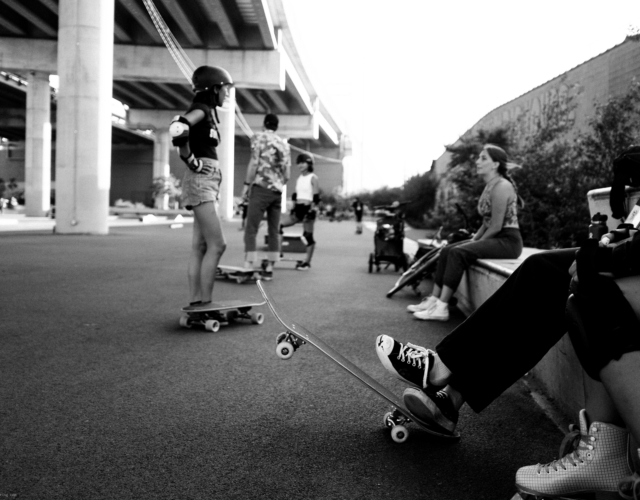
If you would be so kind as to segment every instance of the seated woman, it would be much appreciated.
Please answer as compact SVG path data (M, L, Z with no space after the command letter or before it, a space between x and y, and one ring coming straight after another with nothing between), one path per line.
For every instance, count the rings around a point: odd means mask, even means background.
M607 272L616 277L640 276L640 233L614 247L600 245L594 240L588 240L578 249L551 250L529 256L491 297L432 350L410 344L403 344L386 335L376 338L376 351L383 365L396 376L414 386L404 391L404 404L418 419L452 433L456 428L460 407L466 402L476 413L482 411L505 390L536 365L553 345L568 331L578 357L589 378L585 409L580 412L580 441L576 449L553 462L522 467L517 471L516 484L519 490L531 495L566 496L592 492L615 492L617 488L628 498L640 497L640 480L637 474L631 475L627 458L627 442L629 434L640 444L640 304L630 304L617 281L600 273ZM639 153L636 159L625 160L640 163ZM578 314L566 315L567 310Z
M517 211L518 198L515 185L508 172L507 156L504 150L492 144L486 144L481 152L476 162L477 174L483 178L486 185L478 203L478 210L483 219L482 225L470 242L455 246L444 247L439 257L434 280L435 284L432 293L419 304L407 306L417 319L428 320L448 321L449 317L448 303L459 285L463 275L470 265L481 258L492 258L507 259L518 258L522 252L523 244L518 224Z

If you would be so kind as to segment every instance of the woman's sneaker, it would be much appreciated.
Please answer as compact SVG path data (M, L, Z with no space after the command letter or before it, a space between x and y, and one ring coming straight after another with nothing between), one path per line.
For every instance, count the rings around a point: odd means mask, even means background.
M297 270L306 271L310 269L310 263L306 262L298 262L296 265L295 269Z
M445 430L450 433L454 433L459 417L459 412L454 406L449 396L445 391L430 387L424 390L425 391L413 388L407 388L403 394L403 400L406 407L411 413L420 420L430 425L434 425Z
M438 298L433 296L428 296L422 300L419 304L407 306L407 311L413 313L424 311L428 310L434 306Z
M449 321L449 310L448 303L436 299L435 304L429 309L423 311L419 311L414 313L414 317L421 320L442 321Z
M405 344L395 341L392 337L385 335L379 335L376 340L376 352L384 367L395 376L406 382L417 387L426 388L428 384L428 374L433 364L434 354L431 350L415 345L409 343Z

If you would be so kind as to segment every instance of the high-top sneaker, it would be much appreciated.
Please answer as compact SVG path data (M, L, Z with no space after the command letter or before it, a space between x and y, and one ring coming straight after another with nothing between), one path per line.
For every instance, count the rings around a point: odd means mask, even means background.
M434 352L428 349L409 343L403 344L386 335L379 335L376 340L376 351L380 360L385 368L398 378L420 388L425 388L429 385L428 378L429 372L433 366Z
M539 464L520 468L516 475L516 486L521 492L536 496L573 496L595 492L617 492L618 483L631 473L628 465L626 444L628 437L628 430L607 423L597 422L588 423L586 412L583 408L579 414L581 438L577 448L572 452L559 459L547 464Z

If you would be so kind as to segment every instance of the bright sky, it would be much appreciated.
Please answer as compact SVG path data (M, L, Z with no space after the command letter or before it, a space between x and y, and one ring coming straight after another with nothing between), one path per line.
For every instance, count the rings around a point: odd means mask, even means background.
M622 42L631 29L640 27L640 0L609 0L605 2L590 2L583 0L538 0L534 1L472 0L283 0L297 49L317 92L333 113L344 121L354 147L353 159L346 161L346 191L401 185L406 178L425 171L444 151L444 145L452 143L491 110L507 102Z

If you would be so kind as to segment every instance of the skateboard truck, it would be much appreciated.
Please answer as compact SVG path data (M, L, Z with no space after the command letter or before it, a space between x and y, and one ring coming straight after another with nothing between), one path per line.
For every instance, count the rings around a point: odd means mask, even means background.
M409 432L405 425L412 421L398 410L399 409L393 408L392 412L387 412L384 416L383 422L385 426L391 429L391 436L394 442L399 443L405 442L408 438Z
M291 331L279 333L276 339L276 353L281 359L285 360L290 359L295 351L303 344L305 344L304 340L296 337Z

